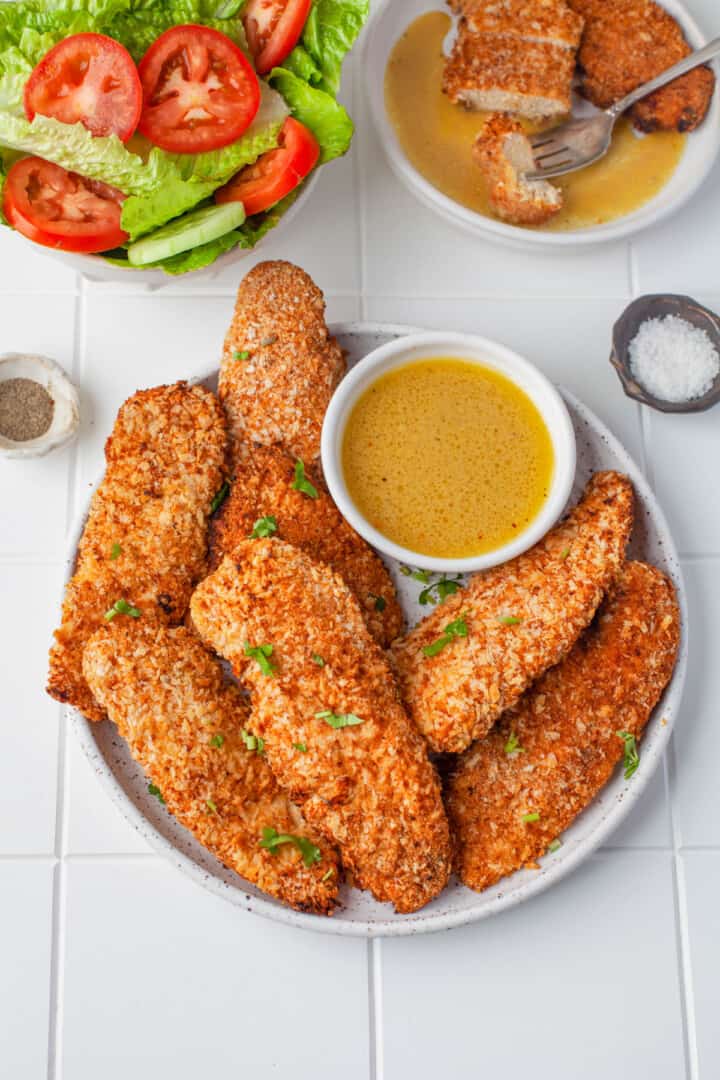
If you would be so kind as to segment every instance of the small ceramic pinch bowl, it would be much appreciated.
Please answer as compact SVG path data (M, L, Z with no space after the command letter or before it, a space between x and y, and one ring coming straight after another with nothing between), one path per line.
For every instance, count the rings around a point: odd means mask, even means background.
M48 357L34 354L7 353L0 356L0 382L17 378L28 379L38 383L46 390L53 402L53 415L48 429L38 437L25 441L18 442L0 435L0 458L21 459L42 456L69 443L77 435L79 424L79 400L77 390L58 363Z
M674 315L683 319L707 333L716 349L720 354L720 316L688 296L669 294L651 294L640 297L628 306L613 327L612 346L610 361L615 368L627 396L647 406L666 413L689 413L707 410L720 401L720 373L716 378L712 388L700 397L682 402L672 402L655 397L636 381L631 371L629 348L640 327L646 320Z
M321 448L323 469L330 492L341 512L356 531L378 550L402 563L419 566L437 573L470 573L501 564L526 550L541 539L560 517L570 496L576 468L576 448L574 430L564 401L552 383L531 363L501 344L474 335L443 332L428 332L408 335L377 348L356 364L339 385L329 405L322 430ZM538 514L521 533L510 542L491 551L467 558L439 558L416 552L395 543L376 529L356 506L347 488L342 469L342 448L346 425L355 404L368 387L386 373L414 362L438 357L446 357L468 361L499 372L523 391L538 409L550 436L554 455L554 469L549 492Z

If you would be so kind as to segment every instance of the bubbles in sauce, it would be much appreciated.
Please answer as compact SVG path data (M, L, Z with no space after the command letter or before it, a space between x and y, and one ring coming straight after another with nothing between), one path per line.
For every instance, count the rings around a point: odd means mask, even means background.
M435 10L417 18L395 44L386 69L385 96L387 111L401 145L411 164L439 191L465 207L492 218L484 182L472 157L472 143L484 124L484 115L453 104L442 92L443 42L451 27L450 16ZM686 137L675 132L660 132L639 139L628 121L623 119L616 126L612 146L606 157L595 165L552 181L564 191L565 205L557 216L540 228L555 231L574 229L605 223L633 212L656 195L670 179L682 155Z
M494 550L518 537L539 513L549 493L555 464L551 438L537 407L523 391L503 375L486 366L446 356L408 363L383 375L364 392L352 410L344 434L342 453L343 476L352 500L370 523L387 538L420 554L442 558L464 558Z

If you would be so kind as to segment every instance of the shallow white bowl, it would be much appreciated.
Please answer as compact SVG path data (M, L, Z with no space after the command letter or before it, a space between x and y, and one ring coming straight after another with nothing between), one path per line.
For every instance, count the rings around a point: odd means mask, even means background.
M576 869L625 819L642 794L662 758L677 718L687 666L687 605L679 558L661 510L644 476L621 445L591 411L563 390L576 433L578 461L573 497L578 497L593 471L616 468L630 476L636 492L636 524L630 548L631 557L645 559L669 573L678 592L682 616L682 642L675 673L642 737L640 766L630 781L624 779L622 767L616 770L610 782L563 835L561 849L540 859L538 869L523 869L478 895L454 881L427 907L412 915L397 915L389 904L376 903L368 894L343 885L340 908L331 919L293 911L266 895L225 867L195 840L147 790L149 783L111 722L92 723L70 708L74 729L93 770L123 815L156 851L201 885L239 908L293 926L325 933L362 937L413 935L452 928L483 919L532 898ZM379 345L414 331L411 327L364 324L338 324L330 328L347 354L350 367ZM401 573L397 562L387 560L405 615L411 625L428 612L417 603L419 586ZM77 517L69 542L67 576L71 576L88 504ZM212 390L217 387L217 371L200 380Z
M555 524L565 507L572 488L576 463L575 435L567 409L556 388L536 367L504 346L478 336L459 333L433 332L410 335L380 346L355 365L336 390L327 411L322 432L322 465L330 493L345 518L373 546L395 560L436 572L467 573L487 569L509 560L532 546ZM551 438L554 455L554 468L550 491L536 518L511 542L489 552L463 559L432 557L400 546L377 530L360 511L349 494L341 467L342 444L347 421L359 397L382 375L410 363L434 357L450 357L464 360L499 372L525 392L541 414Z
M390 53L403 31L418 16L432 10L447 10L439 0L383 0L373 16L364 41L362 60L366 89L374 122L391 166L398 177L426 206L472 235L524 249L543 249L558 251L617 240L633 235L672 214L694 195L709 173L720 150L720 95L717 89L707 116L700 128L689 136L681 161L671 179L655 197L637 210L615 221L582 229L554 232L513 226L466 208L443 194L419 173L406 157L387 114L384 96L385 71ZM690 44L696 49L709 40L679 0L661 0L662 4L680 23Z

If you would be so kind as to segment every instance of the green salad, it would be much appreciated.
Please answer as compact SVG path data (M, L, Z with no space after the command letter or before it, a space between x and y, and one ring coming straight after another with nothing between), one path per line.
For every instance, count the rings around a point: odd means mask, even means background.
M250 248L285 214L313 170L347 151L353 134L352 120L337 99L342 62L368 17L366 0L25 0L0 4L0 173L2 222L38 243L63 250L90 253L127 269L157 267L175 275L204 267L235 247Z

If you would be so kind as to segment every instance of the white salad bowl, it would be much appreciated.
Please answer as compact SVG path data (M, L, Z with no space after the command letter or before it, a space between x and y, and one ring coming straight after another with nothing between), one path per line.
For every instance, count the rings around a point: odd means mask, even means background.
M382 0L371 21L362 50L362 68L372 116L380 139L392 169L409 190L427 207L473 236L526 250L542 249L557 252L626 238L660 221L675 212L695 194L712 169L720 150L720 93L717 87L708 114L700 127L688 136L681 160L672 176L658 194L637 210L611 222L579 229L555 232L514 226L464 207L435 188L407 159L386 110L384 88L387 63L395 44L408 25L421 15L433 10L447 10L440 0ZM689 43L696 49L706 44L708 39L679 0L661 0L662 5L680 24Z
M409 335L380 346L353 367L337 388L328 408L322 431L322 466L331 495L345 518L373 546L399 562L441 573L468 573L486 569L504 562L525 551L542 538L556 522L565 508L573 486L576 463L575 435L568 411L560 395L551 382L532 364L504 346L484 338L463 333L429 332ZM554 468L549 493L538 514L513 541L489 552L466 558L434 558L398 545L378 531L359 510L348 492L341 464L344 431L353 407L360 397L381 375L410 363L438 356L456 358L495 370L525 392L540 413L551 439L554 457Z

